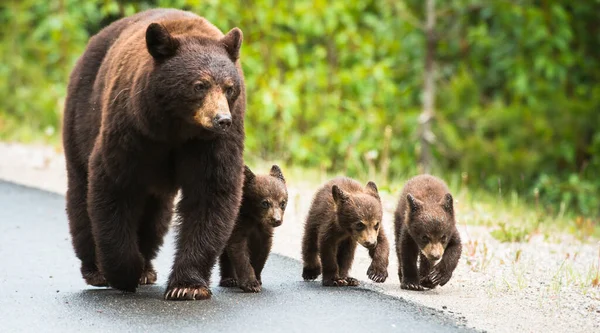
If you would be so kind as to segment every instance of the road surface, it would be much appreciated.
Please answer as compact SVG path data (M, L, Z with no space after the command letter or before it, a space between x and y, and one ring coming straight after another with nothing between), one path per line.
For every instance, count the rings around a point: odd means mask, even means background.
M468 331L465 327L455 325L456 320L438 311L427 308L365 288L323 288L319 282L305 282L301 280L301 262L275 254L271 255L263 273L263 293L246 295L237 289L220 288L212 284L213 298L207 301L183 302L170 302L162 300L164 287L173 255L173 236L169 234L155 265L159 275L158 285L142 287L134 294L125 294L111 289L86 286L79 274L79 265L71 246L66 218L64 196L0 181L0 331L5 332L151 332L189 331L216 332L444 332ZM217 280L218 269L212 275Z

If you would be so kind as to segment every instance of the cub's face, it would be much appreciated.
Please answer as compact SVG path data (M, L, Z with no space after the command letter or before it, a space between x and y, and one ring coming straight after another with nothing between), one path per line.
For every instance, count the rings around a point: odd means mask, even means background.
M239 122L242 115L234 115L231 111L243 88L242 79L235 65L238 58L242 39L241 31L236 28L232 30L220 40L213 40L198 36L172 36L164 25L152 24L147 28L146 41L148 50L154 59L154 94L157 98L161 108L190 125L211 131L215 133L226 133L234 122Z
M254 220L259 222L264 228L274 228L280 226L283 222L284 213L287 206L288 196L285 180L280 168L276 165L272 165L269 175L254 175L250 169L246 166L245 171L244 194L241 208L245 214L251 214Z
M375 184L370 181L367 185L366 193L351 194L343 191L337 185L333 185L332 189L332 193L336 207L338 218L338 223L351 234L352 239L364 247L370 249L376 246L382 219L382 209L381 204Z
M446 247L455 230L455 225L452 196L448 193L444 197L439 203L426 203L414 197L410 194L407 195L409 209L407 219L408 229L409 233L419 247L424 256L434 265L438 263L442 258Z

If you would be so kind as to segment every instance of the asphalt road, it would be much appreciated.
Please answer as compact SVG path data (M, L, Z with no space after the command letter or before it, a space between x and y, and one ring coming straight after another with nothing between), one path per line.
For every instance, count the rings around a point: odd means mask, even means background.
M455 324L456 320L436 311L365 288L324 288L317 282L304 282L301 278L301 262L272 253L263 272L263 292L259 294L245 294L238 290L212 286L213 298L207 301L183 302L170 302L162 300L163 290L173 254L173 237L169 235L155 265L159 275L158 285L142 287L134 294L126 294L106 288L97 288L86 286L79 274L79 265L71 246L66 218L64 197L55 194L0 181L0 332L71 332L88 331L117 332L192 331L215 332L448 332L468 330ZM217 277L217 269L212 276Z

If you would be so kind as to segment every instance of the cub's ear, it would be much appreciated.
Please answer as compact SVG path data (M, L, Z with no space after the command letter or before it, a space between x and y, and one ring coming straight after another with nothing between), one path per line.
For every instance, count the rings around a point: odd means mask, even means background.
M416 198L411 194L410 193L407 195L407 199L410 209L411 212L416 212L422 209L423 205L423 202L420 200Z
M167 31L166 27L160 24L156 23L151 23L148 27L146 31L146 43L148 51L155 59L160 60L173 56L176 52L179 46L179 41L175 38Z
M221 43L222 43L229 55L232 61L235 62L239 57L239 53L243 38L242 31L237 27L232 29L221 39Z
M244 165L244 183L249 183L254 181L255 177L255 175L247 165Z
M270 170L270 176L274 177L279 179L285 183L286 182L284 177L282 171L278 165L273 165L271 169Z
M333 185L332 188L332 194L334 201L337 205L339 205L345 202L349 199L348 195L341 189L336 185Z
M444 197L442 199L440 203L445 211L450 214L452 215L454 214L453 203L453 198L451 194L450 193L446 193Z
M368 193L372 195L379 200L380 200L380 198L378 193L378 189L375 183L371 181L369 181L366 185L366 189Z

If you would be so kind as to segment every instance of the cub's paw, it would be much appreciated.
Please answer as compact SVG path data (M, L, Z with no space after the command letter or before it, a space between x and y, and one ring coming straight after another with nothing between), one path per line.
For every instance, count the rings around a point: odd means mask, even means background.
M345 279L337 277L333 277L335 278L327 279L323 279L322 284L324 286L328 286L341 287L348 286L348 281Z
M219 286L224 287L236 287L238 286L238 282L237 279L233 278L224 278L226 279L221 279Z
M439 268L435 267L428 275L421 279L421 283L424 287L432 289L438 285L443 286L449 281L452 276L452 272L447 272Z
M387 279L388 275L387 269L385 268L379 267L376 265L372 263L369 268L367 272L367 276L373 281L377 283L383 283Z
M321 272L321 268L319 267L312 268L308 267L304 267L303 270L302 276L304 280L308 281L309 280L314 280L319 276Z
M107 287L108 283L103 274L102 274L98 271L89 271L87 272L83 272L82 275L87 284L92 286L99 287Z
M424 287L417 282L412 281L408 280L403 280L401 284L401 289L409 290L422 291L424 290Z
M212 294L208 288L204 286L199 286L195 287L175 287L167 289L165 296L165 300L203 300L210 299Z
M142 285L146 285L153 284L156 282L157 278L157 274L155 270L153 269L147 269L142 272L142 276L140 277L139 284Z
M359 286L360 282L356 279L352 277L346 277L345 280L347 284L347 286Z
M261 291L261 285L259 281L257 280L253 280L242 283L240 283L240 287L244 292L251 293L257 293Z

